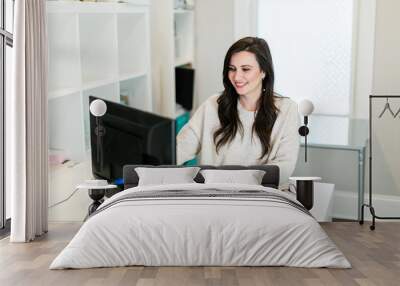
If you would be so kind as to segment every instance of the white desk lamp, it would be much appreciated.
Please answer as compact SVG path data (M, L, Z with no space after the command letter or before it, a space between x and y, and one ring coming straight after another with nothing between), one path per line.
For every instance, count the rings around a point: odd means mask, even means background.
M96 117L96 124L95 133L97 137L97 162L100 162L100 168L102 171L103 167L103 157L102 142L102 138L105 134L105 128L102 126L101 121L101 117L105 114L107 110L107 106L105 102L104 101L100 99L95 99L97 100L92 101L89 108L91 114Z
M301 202L304 206L308 210L312 209L314 201L314 181L322 179L319 177L290 177L289 179L296 181L296 196L297 200ZM305 100L300 101L298 108L298 112L302 115L304 119L303 124L298 131L300 135L305 137L305 162L307 162L307 135L309 134L309 130L307 126L308 124L308 116L314 111L314 107L313 103L309 100Z
M304 120L304 125L300 127L298 131L300 135L305 137L305 162L307 162L307 135L309 134L309 130L307 126L308 124L308 116L314 111L314 107L313 103L309 100L305 99L300 102L298 108L299 113L303 116Z
M55 206L66 201L75 194L78 189L88 189L90 198L92 198L93 202L89 207L88 211L88 215L91 215L100 205L105 194L105 189L110 189L117 188L117 186L108 184L106 180L88 180L83 184L78 185L72 194L66 199L48 207L50 208ZM107 110L107 106L105 102L100 99L96 99L90 103L89 109L91 114L96 117L96 124L95 133L97 136L97 162L101 161L100 162L100 169L103 170L103 158L102 141L102 137L105 133L105 128L101 124L101 117L105 114Z

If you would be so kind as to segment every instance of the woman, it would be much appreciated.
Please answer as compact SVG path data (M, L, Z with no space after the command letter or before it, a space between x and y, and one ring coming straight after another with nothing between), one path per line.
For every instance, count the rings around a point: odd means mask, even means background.
M295 168L299 149L299 137L298 133L299 119L296 103L288 98L282 97L274 93L274 74L271 55L266 41L260 38L246 37L233 44L229 49L224 60L223 75L224 90L221 95L214 95L209 98L200 106L191 119L182 129L177 136L177 160L179 165L197 156L200 164L221 165L235 164L246 165L255 165L268 164L280 166L280 184L285 184Z

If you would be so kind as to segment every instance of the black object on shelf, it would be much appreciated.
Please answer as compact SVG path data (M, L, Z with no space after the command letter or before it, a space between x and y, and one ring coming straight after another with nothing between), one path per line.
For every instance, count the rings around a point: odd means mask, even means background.
M359 222L362 225L364 222L364 207L369 208L372 218L372 224L370 227L371 230L375 230L375 220L378 219L383 219L381 220L389 219L389 220L393 219L395 220L400 219L400 217L385 217L377 215L373 206L372 193L372 171L373 167L372 148L372 102L373 98L386 99L386 103L384 109L379 116L380 119L387 109L394 118L398 115L398 111L395 116L390 107L389 98L400 98L400 95L370 95L369 98L369 137L369 197L368 204L364 203L361 210L361 218Z
M175 68L175 76L176 98L176 103L180 104L184 108L189 111L192 110L193 103L194 83L195 70L191 68L186 66L180 66Z

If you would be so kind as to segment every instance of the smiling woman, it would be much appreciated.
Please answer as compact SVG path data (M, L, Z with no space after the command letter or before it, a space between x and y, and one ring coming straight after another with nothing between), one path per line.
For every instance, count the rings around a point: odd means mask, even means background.
M236 42L229 48L224 61L223 75L224 91L219 95L212 96L201 105L189 122L183 128L177 138L177 163L183 163L198 155L199 164L224 165L230 164L251 165L257 165L268 164L280 166L280 184L285 184L292 173L296 163L299 147L299 137L297 133L299 122L297 112L297 105L291 99L274 94L274 74L271 55L267 43L262 38L246 37Z
M240 95L240 102L247 110L252 111L257 111L257 101L260 95L262 86L262 81L265 77L265 73L261 70L254 54L246 51L242 51L235 54L231 57L231 62L229 68L228 76L237 93Z

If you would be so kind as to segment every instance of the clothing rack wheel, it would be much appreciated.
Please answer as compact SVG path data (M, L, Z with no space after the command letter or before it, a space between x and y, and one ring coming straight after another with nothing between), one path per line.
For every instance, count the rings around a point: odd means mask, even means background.
M372 225L370 226L370 230L375 230L375 217L376 219L375 211L373 207L373 206L367 204L363 204L362 207L362 215L361 219L359 223L361 224L359 225L363 225L364 221L364 207L368 207L370 210L370 211L372 218Z
M372 199L372 171L373 167L372 162L372 98L384 98L388 101L389 98L399 98L400 100L400 95L370 95L369 98L369 148L369 186L369 203L367 204L364 203L362 206L361 215L359 223L360 225L364 225L364 213L365 207L369 208L372 218L372 223L370 226L371 231L375 230L376 219L387 220L385 219L394 220L400 220L400 217L385 217L376 215L375 208L374 210ZM396 115L399 113L397 111Z

